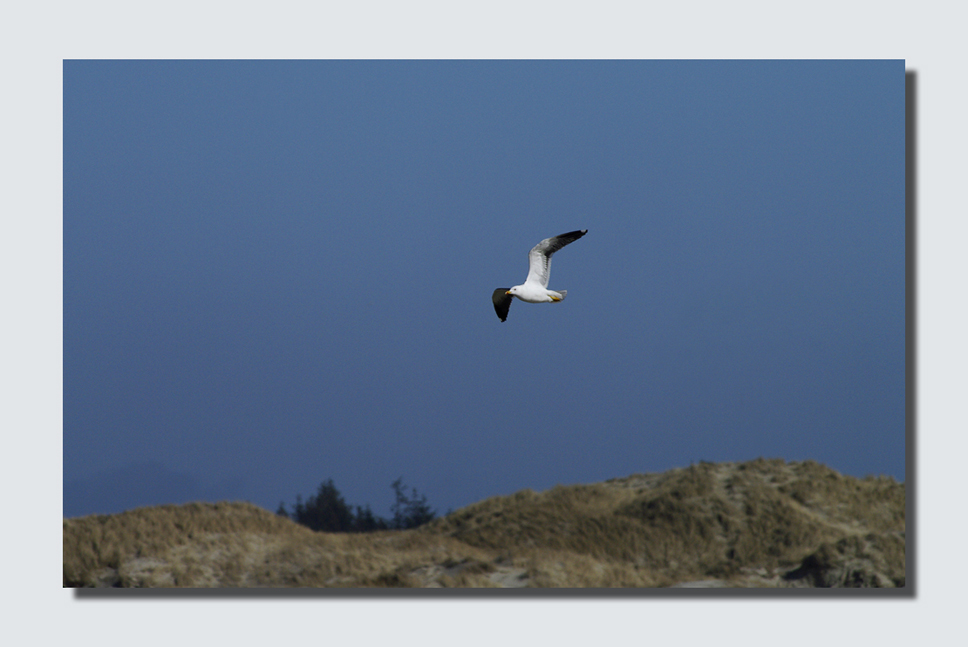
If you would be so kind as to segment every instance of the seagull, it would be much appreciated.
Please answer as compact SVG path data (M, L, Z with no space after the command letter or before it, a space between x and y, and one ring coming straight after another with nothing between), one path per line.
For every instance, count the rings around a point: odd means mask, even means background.
M547 289L550 273L551 258L554 253L587 233L587 229L570 232L542 240L529 251L529 273L524 283L510 288L498 288L493 292L492 299L497 315L502 322L506 320L513 296L529 303L537 303L558 302L564 299L567 294L566 290L554 291Z

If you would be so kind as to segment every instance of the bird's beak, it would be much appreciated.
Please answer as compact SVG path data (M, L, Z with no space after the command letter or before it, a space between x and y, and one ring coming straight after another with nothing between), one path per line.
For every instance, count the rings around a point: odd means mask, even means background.
M510 291L506 291L505 293L506 295L510 295L511 293Z

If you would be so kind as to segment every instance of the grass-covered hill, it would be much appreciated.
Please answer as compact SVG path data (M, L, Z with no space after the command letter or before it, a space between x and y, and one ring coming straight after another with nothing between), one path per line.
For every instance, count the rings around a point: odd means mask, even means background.
M316 532L248 503L193 504L135 509L120 513L63 520L63 583L65 587L110 586L133 587L667 587L671 586L738 587L897 587L905 584L905 486L885 477L855 479L810 461L799 463L759 459L747 463L699 464L658 474L635 475L590 485L559 486L544 492L522 491L509 496L489 498L414 529L357 534Z

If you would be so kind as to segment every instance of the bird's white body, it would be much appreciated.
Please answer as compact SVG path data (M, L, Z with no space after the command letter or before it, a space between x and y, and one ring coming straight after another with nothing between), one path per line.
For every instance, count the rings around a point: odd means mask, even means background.
M568 290L556 291L550 290L537 283L524 282L524 284L512 287L507 292L507 294L518 298L523 301L530 303L535 303L558 302L565 298Z

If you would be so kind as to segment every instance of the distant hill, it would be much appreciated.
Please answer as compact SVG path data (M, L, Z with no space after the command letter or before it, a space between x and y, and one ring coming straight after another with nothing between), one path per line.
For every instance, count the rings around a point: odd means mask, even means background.
M759 459L743 463L704 463L657 474L635 475L590 485L559 486L540 493L527 490L478 502L416 529L359 534L317 533L249 503L167 505L63 520L64 586L185 587L894 587L905 585L905 486L887 477L852 478L815 463Z
M144 461L125 465L84 478L73 479L65 483L63 491L63 517L72 517L95 513L116 513L136 507L165 502L190 502L200 498L215 501L225 498L231 491L239 491L240 479L214 484L200 482L196 477L188 473L171 469L153 461Z

